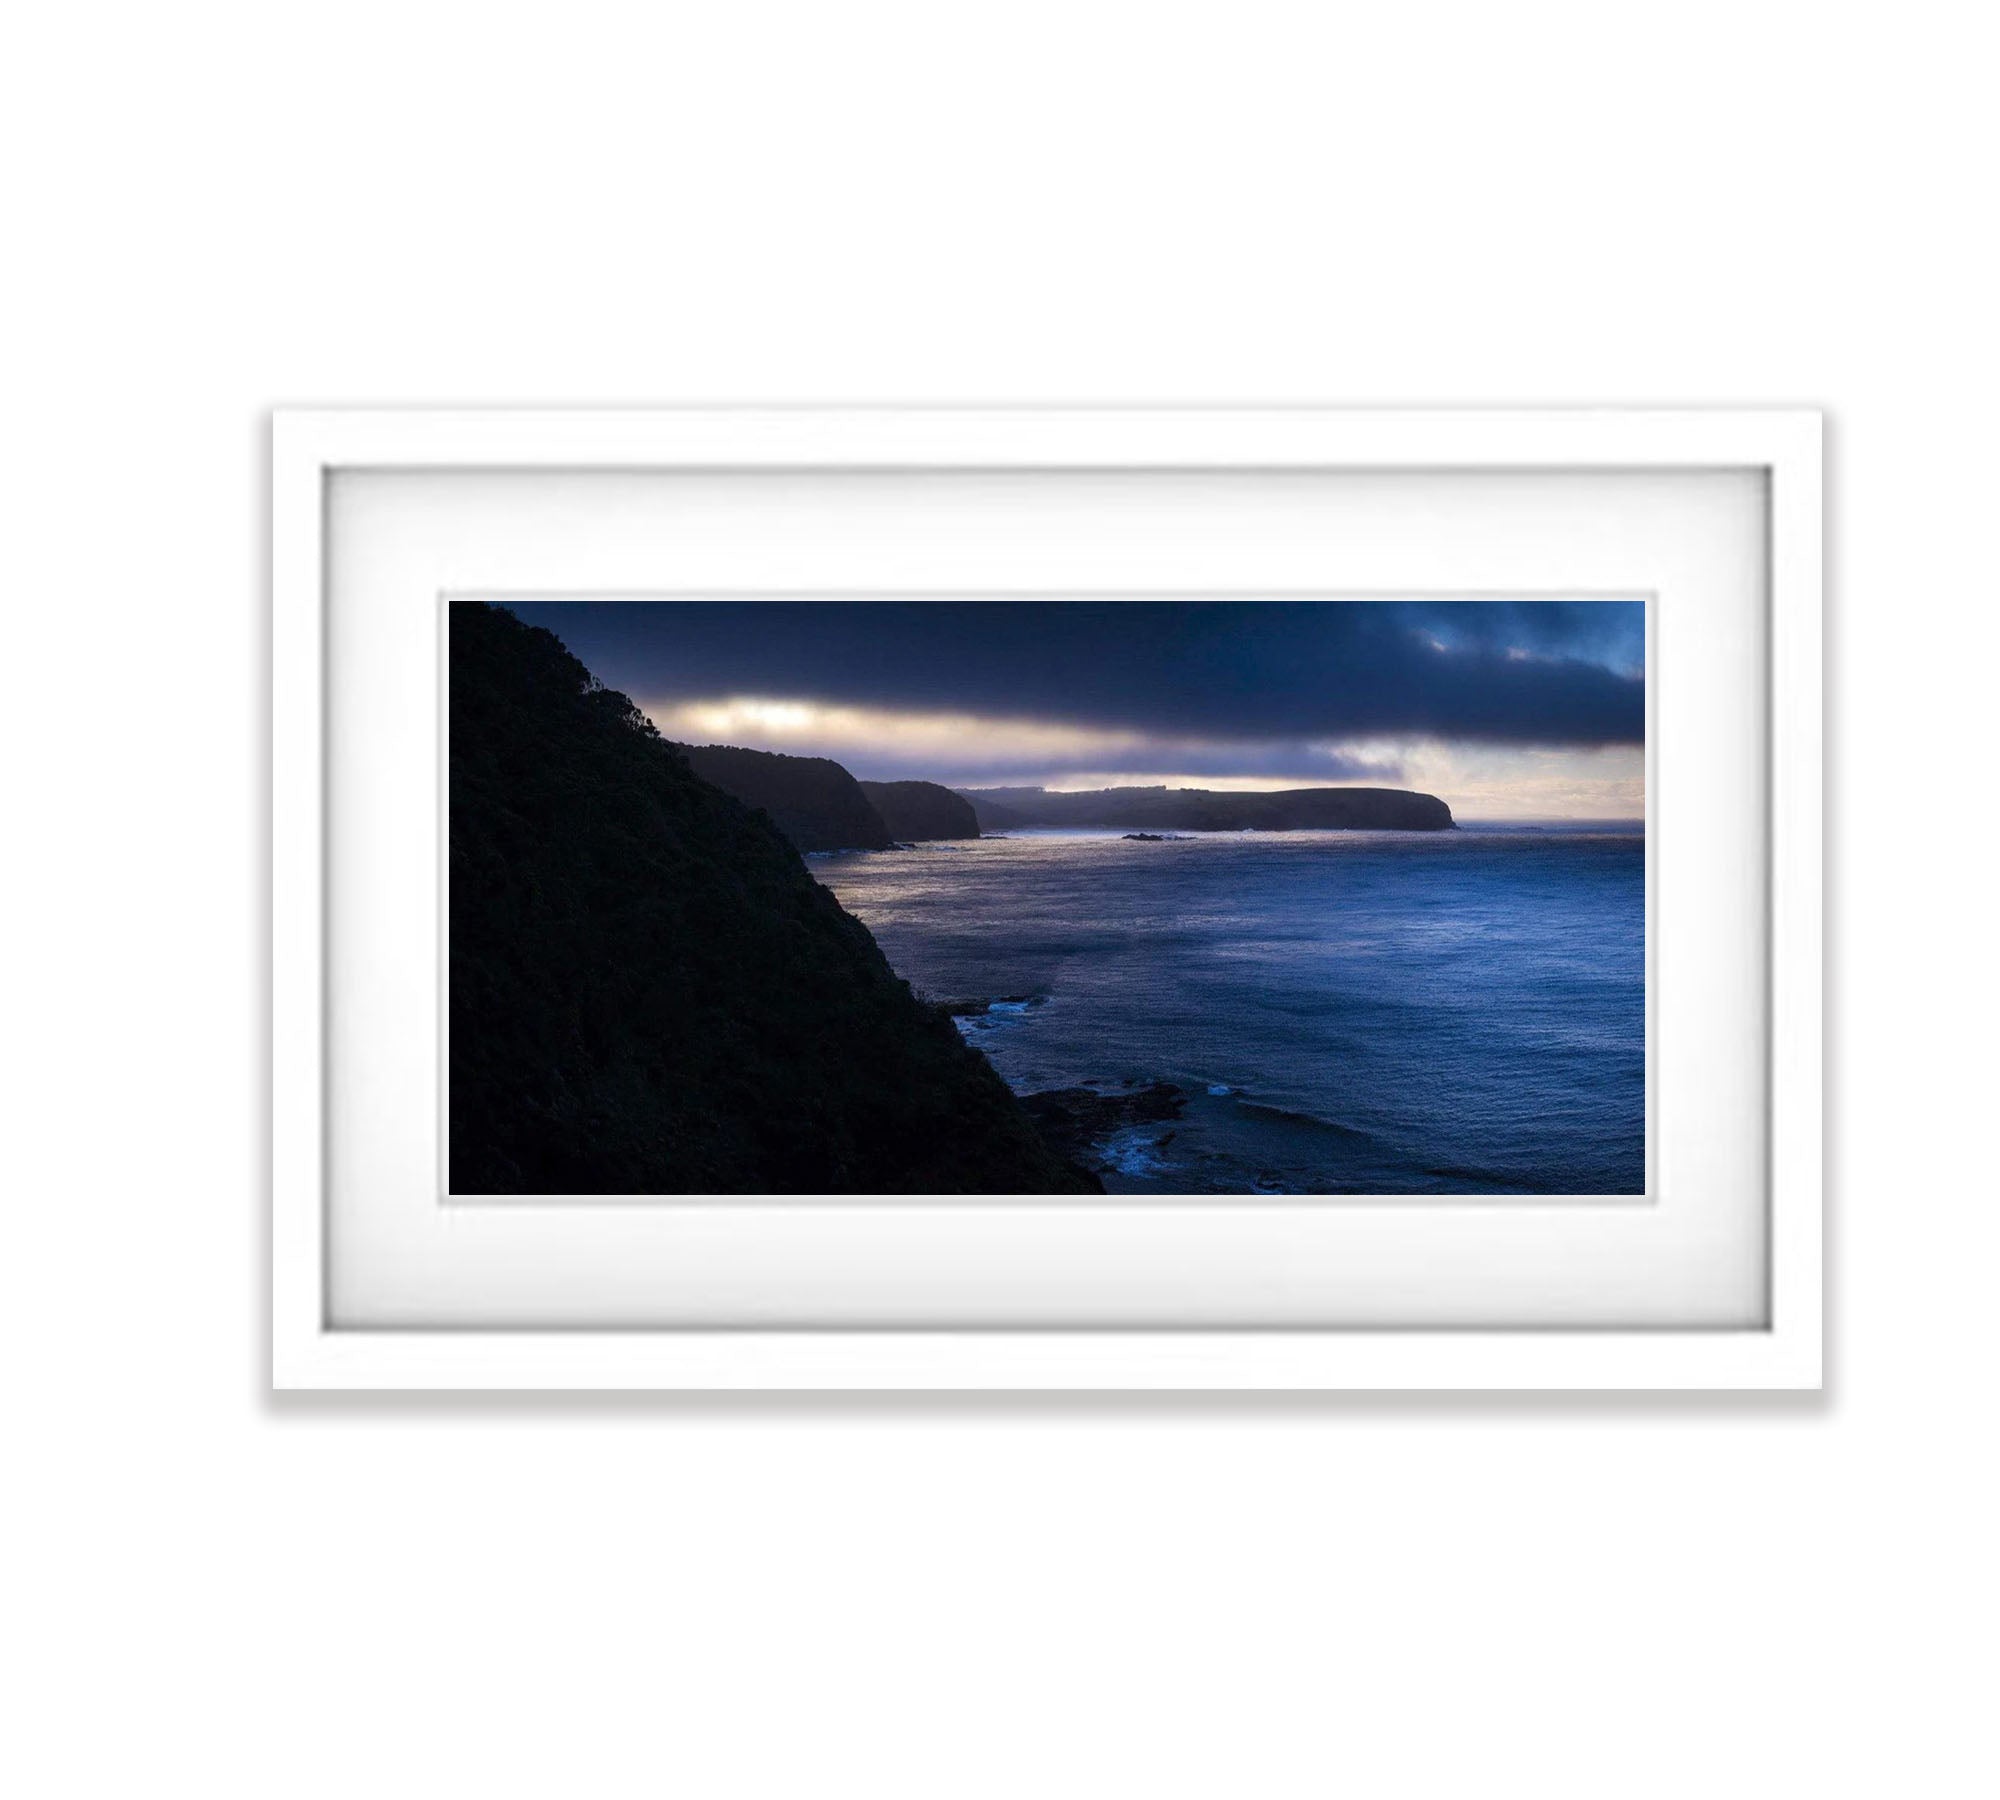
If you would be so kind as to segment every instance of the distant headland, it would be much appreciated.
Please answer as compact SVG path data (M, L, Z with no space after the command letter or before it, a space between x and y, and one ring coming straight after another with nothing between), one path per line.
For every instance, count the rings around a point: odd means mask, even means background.
M895 838L912 842L978 838L981 832L974 807L967 799L933 782L918 780L883 782L864 780L857 783Z
M733 746L677 745L700 776L750 807L762 809L797 849L807 853L846 850L882 850L913 842L979 837L982 833L972 803L939 784L916 780L887 782L857 781L846 768L831 759L797 756Z
M1072 792L1025 786L951 789L931 781L859 781L837 761L730 746L678 746L699 775L746 804L763 810L802 853L887 849L914 842L960 839L1031 827L1104 828L1145 832L1336 830L1440 831L1455 828L1450 807L1436 796L1407 790L1371 787L1322 787L1240 792L1194 788L1120 787Z
M1448 804L1430 794L1387 788L1349 787L1240 792L1187 788L1121 787L1066 793L1029 786L955 790L972 804L983 832L1036 826L1196 831L1371 830L1437 831L1455 828Z

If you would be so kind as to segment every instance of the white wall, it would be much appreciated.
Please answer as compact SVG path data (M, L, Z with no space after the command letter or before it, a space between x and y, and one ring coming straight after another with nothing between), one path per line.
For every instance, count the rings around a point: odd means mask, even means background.
M1990 1791L1995 1488L1992 837L1995 321L1992 68L1971 7L1102 5L729 7L198 4L35 9L11 23L0 140L10 272L0 290L9 954L0 1640L10 1658L0 1784L21 1795L1669 1795ZM1825 403L1832 411L1833 1390L1827 1402L1034 1404L273 1404L261 1392L262 409L275 402L628 402L738 399Z

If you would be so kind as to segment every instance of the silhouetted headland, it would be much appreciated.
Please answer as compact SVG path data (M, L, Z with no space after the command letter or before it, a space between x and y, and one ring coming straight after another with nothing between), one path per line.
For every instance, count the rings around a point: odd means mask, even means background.
M679 745L697 774L747 805L767 812L787 838L802 852L890 848L897 836L848 770L832 759L794 756L739 747Z
M1406 790L1366 787L1334 787L1255 792L1156 787L1122 787L1076 792L1051 791L1034 786L955 790L971 801L983 829L997 831L1032 826L1201 831L1346 829L1428 831L1452 829L1454 822L1448 805L1434 796Z
M623 695L603 688L554 636L493 607L459 602L450 607L450 1181L456 1194L829 1193L1089 1193L1098 1181L1048 1148L998 1075L941 1008L921 1002L891 970L869 932L818 883L772 820L702 778Z
M857 783L894 838L914 842L977 838L982 832L972 803L948 788L929 781L911 780L884 782L862 780Z

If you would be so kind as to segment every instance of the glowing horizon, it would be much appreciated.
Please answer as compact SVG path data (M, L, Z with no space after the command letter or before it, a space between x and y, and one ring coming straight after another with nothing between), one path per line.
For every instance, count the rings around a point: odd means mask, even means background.
M1471 744L1415 735L1272 745L1252 739L1163 735L1015 717L830 704L799 696L741 694L706 699L654 701L641 708L666 738L691 744L719 744L834 760L862 780L928 780L949 788L1042 787L1054 793L1151 786L1249 792L1320 787L1380 786L1433 793L1461 817L1496 820L1633 819L1645 817L1644 756L1641 746L1556 747Z
M1646 608L1643 600L1560 598L1541 600L1002 600L999 599L509 601L528 622L547 626L604 685L633 697L667 738L834 759L862 780L929 780L951 788L1171 786L1238 792L1362 785L1435 794L1459 816L1496 819L1642 818L1645 814Z

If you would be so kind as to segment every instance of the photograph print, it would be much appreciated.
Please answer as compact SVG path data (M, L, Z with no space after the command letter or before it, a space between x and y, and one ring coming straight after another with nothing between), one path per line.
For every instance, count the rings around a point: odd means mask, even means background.
M447 601L447 1053L450 1196L1017 1196L1229 1199L1637 1197L1647 1193L1646 602L1634 599L884 598Z

